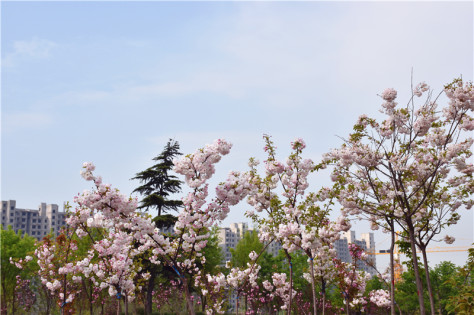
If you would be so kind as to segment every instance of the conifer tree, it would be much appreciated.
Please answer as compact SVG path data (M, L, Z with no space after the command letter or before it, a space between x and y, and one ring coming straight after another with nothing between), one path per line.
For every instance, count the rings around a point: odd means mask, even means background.
M175 175L169 174L174 166L173 159L182 154L179 150L179 142L169 139L162 152L157 156L152 159L158 163L139 173L132 179L140 181L141 185L133 191L142 194L143 198L138 208L146 210L157 209L157 214L153 220L158 228L169 227L173 225L177 219L175 216L165 213L171 210L177 211L182 205L182 201L169 199L170 195L181 191L181 182ZM150 276L146 289L145 314L152 314L152 295L155 285L155 281L159 273L165 274L166 270L161 267L149 263L145 263L144 271L150 272Z
M162 215L171 210L177 211L182 204L182 201L169 199L170 195L181 191L181 186L182 182L175 175L169 174L173 167L173 160L176 156L183 155L179 150L179 142L170 139L162 151L157 157L152 159L158 163L139 173L132 179L140 181L141 185L133 191L138 193L144 196L138 208L147 210L154 209L158 211L155 221L158 226L170 225L169 224L173 217L172 215Z

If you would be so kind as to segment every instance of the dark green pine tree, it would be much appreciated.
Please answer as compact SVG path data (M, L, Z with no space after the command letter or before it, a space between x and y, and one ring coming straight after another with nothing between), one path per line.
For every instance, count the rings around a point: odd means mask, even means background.
M177 218L170 214L164 214L172 210L177 211L182 205L182 201L169 199L170 195L180 192L182 182L175 176L170 173L173 167L173 159L182 154L179 150L180 148L178 142L170 139L160 154L152 159L158 163L137 174L131 179L139 180L141 185L132 192L138 192L143 198L138 208L146 210L156 209L158 213L153 220L155 224L158 228L168 227L172 226L176 222ZM166 274L168 270L161 265L158 266L149 262L145 262L145 267L141 272L149 272L150 276L148 283L143 289L146 293L145 308L145 314L152 314L153 298L152 294L158 274Z
M143 209L147 211L151 209L156 209L158 213L154 220L157 227L170 226L176 221L176 217L170 214L164 215L167 212L172 210L177 211L182 205L182 201L169 199L170 195L180 192L182 182L175 176L169 173L173 167L173 158L183 154L179 151L180 147L178 142L170 139L162 151L157 157L152 159L158 163L137 174L131 179L139 180L141 185L132 192L139 192L143 197L138 208Z

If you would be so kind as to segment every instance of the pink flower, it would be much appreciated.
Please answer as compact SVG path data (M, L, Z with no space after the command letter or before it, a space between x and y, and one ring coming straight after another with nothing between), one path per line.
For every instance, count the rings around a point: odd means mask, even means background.
M387 101L390 102L391 102L396 99L397 95L397 91L392 88L386 88L382 93L382 98Z

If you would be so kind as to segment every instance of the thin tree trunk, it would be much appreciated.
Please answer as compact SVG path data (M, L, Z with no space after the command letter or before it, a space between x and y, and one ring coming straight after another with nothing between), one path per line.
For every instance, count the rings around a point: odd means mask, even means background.
M155 283L155 281L157 273L156 267L152 267L151 272L150 278L148 281L147 293L146 297L145 306L145 314L150 315L152 314L153 298L153 291Z
M189 291L187 278L183 276L182 278L183 284L185 290L186 300L188 308L189 314L191 315L195 315L195 313L192 300L191 299L191 295Z
M13 294L12 305L12 314L14 315L16 310L15 308L15 304L16 296L15 298L16 291L14 286L13 290Z
M290 277L290 281L289 279L290 284L289 295L289 303L287 311L287 315L290 315L291 313L292 302L293 280L293 271L291 257L287 251L285 249L285 253L287 257L289 264L289 266L290 270L289 269Z
M121 315L121 305L119 297L117 300L117 315Z
M425 268L425 275L427 283L427 287L429 295L431 315L435 315L435 304L432 289L429 272L428 259L427 261L426 247L420 247L421 252L422 250L423 261Z
M401 310L398 304L395 305L397 306L399 313L399 315L403 315Z
M93 297L93 288L91 285L90 296L90 300L89 298L90 306L90 315L93 315L93 301L92 303Z
M438 308L439 315L442 315L443 307L442 309L441 299L438 289L437 291L437 295L439 303Z
M239 293L237 293L236 304L236 315L240 314L239 313Z
M125 311L125 315L128 315L128 297L126 294L124 300Z
M316 315L317 315L316 295L315 289L314 276L314 263L312 258L310 258L311 277L312 294L313 302L313 314Z
M394 283L395 279L394 271L395 273L394 262L394 257L395 237L395 233L393 224L392 222L391 231L391 237L390 258L390 273L391 277L390 282L390 295L391 315L395 315L395 298L394 293L395 287Z
M50 313L51 305L51 299L49 293L49 289L46 288L45 285L42 285L43 291L45 292L46 304L46 314L48 314Z
M411 220L407 220L408 229L411 248L412 254L412 259L415 276L419 305L420 309L420 313L421 315L425 315L426 313L424 304L424 300L423 293L424 293L423 286L420 275L417 257L416 250L415 238L414 233L414 228L412 223Z
M203 314L205 312L206 302L206 297L203 295L201 295L201 306Z
M325 311L326 293L326 282L323 277L321 277L322 291L322 315L325 315Z

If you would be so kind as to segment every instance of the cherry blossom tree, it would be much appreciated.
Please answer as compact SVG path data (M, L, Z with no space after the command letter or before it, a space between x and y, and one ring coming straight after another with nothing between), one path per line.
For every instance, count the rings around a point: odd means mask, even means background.
M411 248L420 310L424 314L423 288L419 272L417 256L417 237L421 236L426 240L440 232L446 225L455 223L459 217L458 209L462 206L471 209L473 202L469 197L473 190L472 178L473 166L467 161L471 154L472 138L466 137L465 132L474 130L474 121L471 115L474 108L474 91L471 83L464 83L460 78L445 87L444 91L449 101L447 106L440 111L438 107L438 97L433 98L432 93L424 82L412 88L412 95L406 106L400 108L396 102L397 92L393 89L386 89L381 96L384 101L381 112L388 117L380 123L375 119L362 115L354 127L354 131L340 148L334 150L327 155L326 162L336 164L331 178L339 184L339 199L346 214L362 215L371 221L374 228L380 225L394 234L395 222L407 233ZM425 101L421 105L417 105L417 98L426 95ZM431 302L432 314L435 306Z
M237 203L246 196L248 181L241 177L240 173L232 172L227 180L216 187L216 197L206 204L208 193L207 180L214 174L215 165L230 149L232 145L224 140L217 140L214 144L205 146L194 153L174 161L176 173L185 175L186 182L192 190L183 200L184 208L179 214L175 227L175 236L172 238L164 236L151 220L150 216L137 211L137 200L125 196L108 184L104 184L101 177L94 175L95 166L91 163L85 162L81 174L85 179L94 183L94 189L85 191L74 199L77 205L69 214L67 221L70 232L62 241L61 246L65 247L62 251L61 267L54 270L52 262L55 257L55 245L46 244L37 251L43 281L47 284L51 291L59 296L62 306L73 302L75 294L70 283L81 282L82 277L92 280L95 286L103 290L107 289L109 294L120 300L125 297L124 302L127 313L128 302L134 299L137 290L141 289L137 281L140 276L144 281L149 277L149 273L140 273L141 268L139 260L133 258L151 250L149 261L156 264L165 264L174 270L183 286L189 312L194 313L192 297L188 287L199 270L197 260L203 262L202 249L207 245L210 227L226 217L230 206ZM92 245L83 259L70 261L77 251L77 247L72 240L72 235L82 238L90 238ZM95 237L93 231L99 231L99 237ZM53 279L56 273L58 279Z
M313 313L317 315L317 302L315 288L315 280L316 276L321 281L323 292L323 301L325 297L325 289L327 280L331 277L331 264L337 253L331 244L340 237L340 231L347 231L350 227L349 221L342 217L336 222L331 222L329 218L330 208L333 203L330 189L323 188L316 193L304 194L309 185L307 178L309 173L321 168L310 159L302 159L302 153L306 145L302 139L297 139L290 144L293 150L285 164L276 159L276 149L269 136L265 135L265 151L269 154L265 164L266 176L259 176L256 168L257 164L255 159L251 159L249 164L251 168L250 175L251 189L249 193L248 202L258 212L248 211L247 215L259 224L261 241L268 242L274 239L281 243L289 261L290 269L290 293L292 282L292 274L291 253L300 250L306 254L308 258L310 274L309 279L311 284L313 300ZM281 196L286 200L282 201L277 193L276 188L282 189ZM290 294L288 313L290 313L292 294ZM266 217L258 216L259 212L264 212Z

